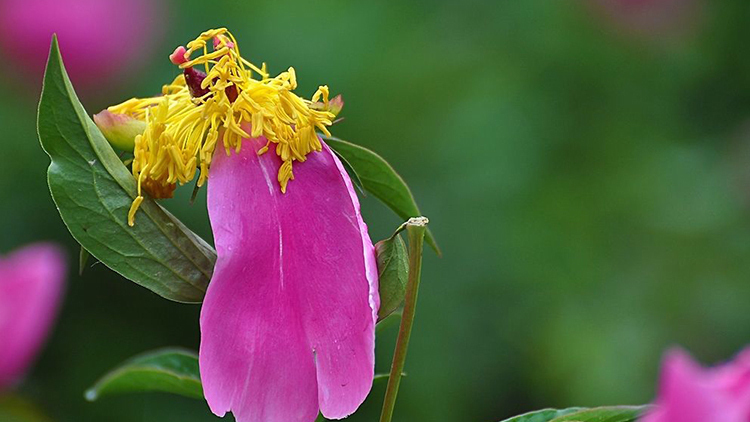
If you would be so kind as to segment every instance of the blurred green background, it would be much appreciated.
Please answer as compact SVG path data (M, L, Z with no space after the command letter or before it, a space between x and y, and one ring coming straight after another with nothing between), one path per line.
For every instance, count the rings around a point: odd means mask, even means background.
M273 73L296 67L301 94L309 97L322 82L345 96L344 122L334 127L333 134L380 152L407 179L445 254L442 259L427 251L417 319L396 410L396 421L496 421L534 408L646 403L653 398L661 353L670 346L681 344L706 364L729 358L750 339L750 55L743 46L750 37L750 3L744 1L654 0L354 2L321 0L285 2L162 2L149 26L135 25L131 31L152 31L137 69L79 94L90 113L133 96L149 96L177 74L166 55L207 28L228 26L252 61L266 61ZM66 299L53 336L18 393L35 403L55 421L215 421L205 403L168 395L131 395L86 403L82 393L105 371L134 354L171 344L197 349L199 307L170 303L96 264L80 278L76 272L78 249L55 210L44 179L48 161L35 136L35 118L40 79L20 83L13 56L4 54L0 98L3 162L0 169L0 249L5 252L30 241L53 240L66 246L71 266ZM211 239L204 197L188 206L189 186L165 204L204 237ZM369 196L362 204L374 241L387 236L401 221ZM378 338L378 371L388 369L396 329L391 327ZM381 384L351 421L373 421L379 412L384 389Z

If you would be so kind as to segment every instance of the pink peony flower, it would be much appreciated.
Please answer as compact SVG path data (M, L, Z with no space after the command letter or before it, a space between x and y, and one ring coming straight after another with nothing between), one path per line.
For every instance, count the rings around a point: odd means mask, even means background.
M208 208L218 257L201 312L201 338L199 362L205 398L213 412L221 417L231 410L238 422L313 422L319 411L329 418L344 418L355 411L370 391L374 374L375 325L379 303L375 250L361 216L359 204L351 182L341 163L315 131L327 134L336 110L343 105L340 97L329 100L329 86L321 85L309 101L296 95L297 77L293 67L272 78L265 65L257 66L240 57L236 38L225 28L207 30L185 47L178 47L169 57L184 73L164 88L162 96L130 100L107 109L109 113L129 116L147 123L142 135L134 139L133 171L139 191L128 212L128 225L138 225L138 210L146 193L154 198L170 197L176 186L198 178L197 187L208 181ZM97 121L110 136L125 134L118 130L128 119L103 115ZM212 45L214 52L203 48Z
M212 411L220 416L232 410L238 422L313 422L319 410L328 418L339 419L352 414L364 400L371 388L374 372L374 331L379 303L375 254L350 179L337 158L325 144L320 152L309 153L306 161L295 166L294 185L284 193L279 190L277 178L282 161L275 151L276 144L270 143L268 154L258 155L257 151L267 144L266 138L243 139L241 152L227 155L223 151L214 156L208 190L208 206L218 257L201 313L200 371L206 398Z
M0 45L6 58L20 76L27 78L36 86L42 77L52 34L57 33L68 72L76 86L80 88L100 87L107 81L111 81L129 71L130 66L144 56L144 49L154 44L159 19L158 2L148 0L4 0L0 4Z
M36 244L24 248L0 260L0 345L0 390L9 388L23 375L36 356L54 321L62 294L66 267L62 252L56 246L49 244Z
M658 395L655 409L640 420L643 422L750 422L750 348L743 350L733 361L716 367L705 369L698 364L683 350L671 350L664 358Z

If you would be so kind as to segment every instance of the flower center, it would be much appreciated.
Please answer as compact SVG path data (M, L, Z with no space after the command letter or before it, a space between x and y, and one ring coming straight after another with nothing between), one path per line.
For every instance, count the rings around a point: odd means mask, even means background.
M163 87L162 96L143 99L132 99L108 109L113 113L128 114L147 123L146 132L136 137L132 170L138 182L138 196L131 207L128 220L133 226L135 213L143 199L142 190L157 198L171 197L176 183L184 184L191 181L199 171L198 186L202 186L208 178L213 155L220 138L226 153L241 151L242 139L264 137L268 143L257 154L265 154L271 142L277 144L275 150L283 162L278 174L280 189L285 193L289 181L293 179L293 161L303 162L309 153L322 150L316 129L330 136L327 127L331 125L334 114L315 106L320 97L327 108L329 101L328 86L320 86L311 100L302 99L292 92L297 86L295 70L291 68L271 79L264 63L260 68L240 56L239 46L232 34L224 28L205 31L185 47L178 47L169 59L184 71L172 83ZM193 53L200 53L198 57L191 59ZM205 72L198 70L199 65L205 68ZM209 52L208 41L213 41Z

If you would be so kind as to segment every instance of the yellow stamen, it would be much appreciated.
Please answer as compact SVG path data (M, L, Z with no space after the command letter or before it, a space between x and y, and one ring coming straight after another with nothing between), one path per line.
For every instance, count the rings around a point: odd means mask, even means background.
M144 198L144 197L140 195L135 198L135 199L131 205L130 209L128 213L128 225L131 227L135 226L134 225L135 214L138 209Z
M180 65L181 69L201 65L205 66L207 75L200 86L209 92L200 98L193 98L182 74L162 88L162 96L138 99L134 98L109 108L110 112L130 115L147 123L145 132L136 138L132 171L138 182L138 197L134 200L128 215L128 224L133 225L135 213L143 200L142 189L155 198L171 197L177 182L181 185L190 182L200 170L197 186L202 186L209 176L213 154L220 138L227 153L240 152L243 139L265 137L268 143L257 151L259 155L265 153L271 143L276 144L276 153L283 161L278 174L279 189L285 193L289 182L293 178L293 161L305 161L306 155L322 148L315 129L329 135L327 128L335 116L330 111L313 109L313 104L321 98L327 109L330 91L326 85L320 86L310 101L301 98L292 92L297 86L296 73L293 67L275 77L269 77L265 63L258 67L241 57L237 39L225 28L207 30L187 45L186 62ZM203 53L190 60L190 55L198 52Z

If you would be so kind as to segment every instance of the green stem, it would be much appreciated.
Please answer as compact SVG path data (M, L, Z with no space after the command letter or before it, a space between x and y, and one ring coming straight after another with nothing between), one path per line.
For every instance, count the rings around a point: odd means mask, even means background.
M398 335L381 415L380 422L390 422L391 420L405 363L408 345L412 329L414 319L421 273L421 268L423 244L428 219L424 217L411 218L405 225L409 246L409 272L405 295L405 301Z

